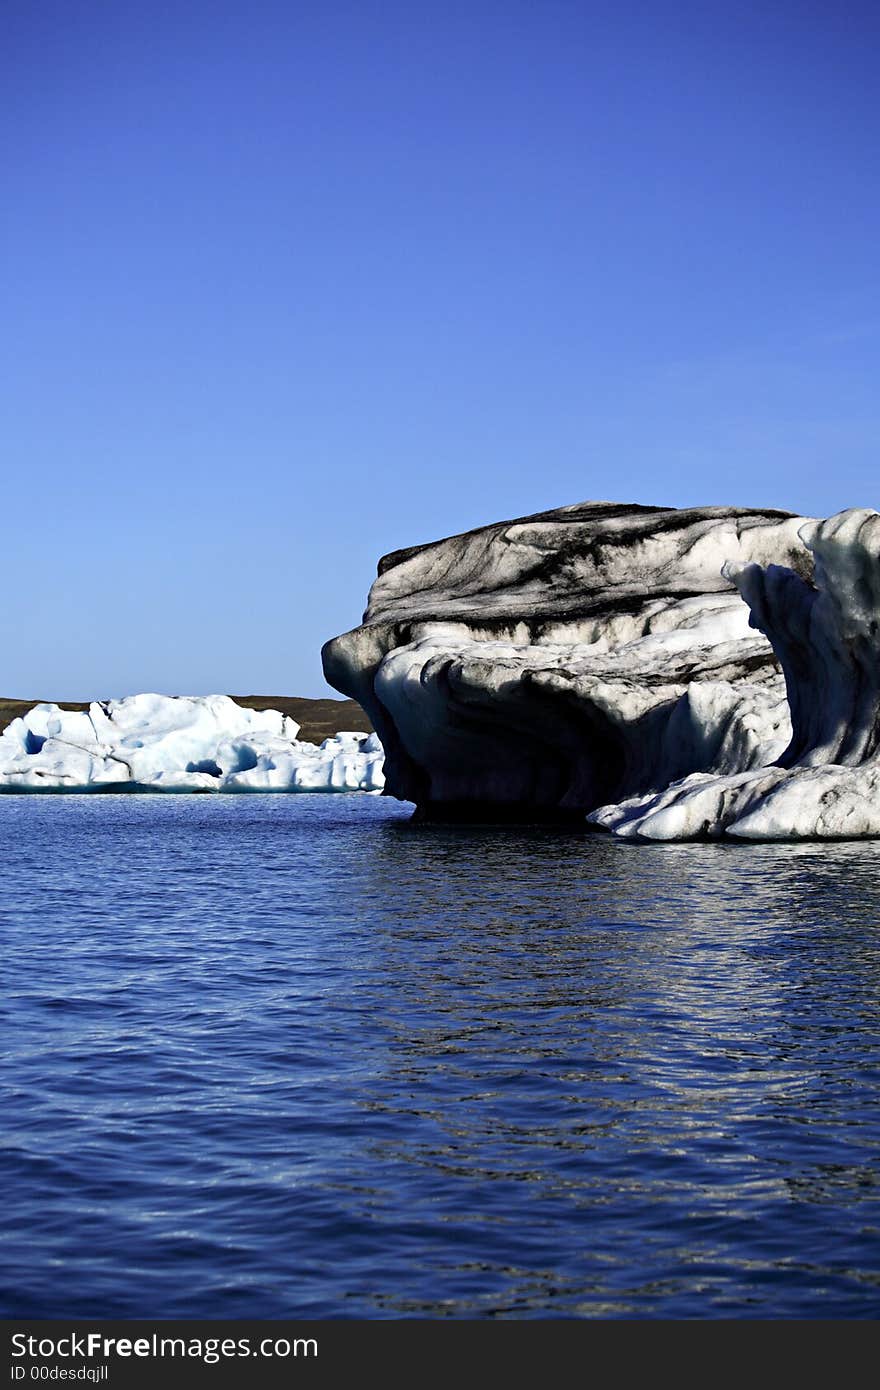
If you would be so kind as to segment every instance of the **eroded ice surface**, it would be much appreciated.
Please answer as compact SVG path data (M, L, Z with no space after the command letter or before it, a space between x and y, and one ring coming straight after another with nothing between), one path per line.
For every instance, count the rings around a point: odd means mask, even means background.
M257 711L239 706L228 696L182 697L140 694L90 705L88 712L65 711L52 704L40 704L10 724L0 736L0 791L89 791L136 787L154 791L181 792L378 791L383 787L383 751L377 735L342 731L319 746L297 741L298 724L275 710Z
M381 560L362 626L329 642L323 650L326 679L366 708L385 746L387 789L428 816L483 819L581 814L698 772L736 773L773 761L788 745L791 732L782 671L766 635L749 624L749 613L724 566L778 563L809 577L813 560L799 533L804 520L783 512L714 507L682 510L587 502L397 552Z
M388 790L438 817L493 818L502 811L522 816L584 812L595 825L627 837L664 841L728 835L744 840L880 836L880 514L853 509L821 522L775 512L724 508L656 509L600 503L565 508L392 554L381 561L362 626L325 645L327 679L367 708L387 750Z
M589 819L619 835L641 839L672 840L728 835L740 839L858 838L880 834L880 514L852 508L824 521L804 523L799 534L815 558L812 583L780 565L732 567L727 570L750 610L752 625L766 634L783 668L792 725L792 739L771 766L728 775L699 774L687 777L654 794L637 796L600 808Z

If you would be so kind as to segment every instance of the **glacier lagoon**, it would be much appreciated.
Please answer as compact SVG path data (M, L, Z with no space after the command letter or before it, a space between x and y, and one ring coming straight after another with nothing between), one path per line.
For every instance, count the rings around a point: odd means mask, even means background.
M414 825L407 805L371 796L158 797L0 797L3 958L3 1313L8 1316L841 1316L876 1316L880 1271L880 992L880 844L627 844L574 829Z

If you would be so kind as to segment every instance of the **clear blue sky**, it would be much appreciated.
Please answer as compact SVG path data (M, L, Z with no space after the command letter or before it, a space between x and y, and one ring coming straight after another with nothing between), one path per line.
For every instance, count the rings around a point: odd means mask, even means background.
M502 0L0 0L2 510L0 695L87 698L138 691L321 694L320 642L358 622L380 553L486 522L593 497L671 504L772 504L823 516L848 505L879 505L880 107L877 84L880 12L869 3Z

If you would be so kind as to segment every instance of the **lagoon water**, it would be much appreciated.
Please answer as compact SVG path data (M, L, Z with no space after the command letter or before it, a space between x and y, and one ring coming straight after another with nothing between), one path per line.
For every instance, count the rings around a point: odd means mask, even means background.
M570 830L415 826L398 802L359 796L0 797L2 962L2 1313L7 1316L234 1317L567 1316L877 1316L880 1301L880 844L775 846L630 846Z

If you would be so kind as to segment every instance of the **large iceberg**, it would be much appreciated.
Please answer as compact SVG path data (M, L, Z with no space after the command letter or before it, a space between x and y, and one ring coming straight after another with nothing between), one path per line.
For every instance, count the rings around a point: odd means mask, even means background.
M119 700L91 704L88 711L66 711L53 704L39 704L7 726L0 736L0 791L103 791L219 792L380 791L383 786L383 749L376 735L341 731L318 746L296 740L299 728L295 721L275 710L258 711L240 706L227 696L185 697L139 694Z
M808 590L814 561L801 535L805 519L777 511L713 507L682 510L604 503L586 503L492 526L388 555L381 561L362 626L325 644L322 660L328 681L364 706L385 747L386 792L414 802L423 817L478 819L581 817L603 805L661 789L691 773L738 774L779 758L790 742L791 728L784 679L770 640L752 625L735 578L751 566L782 565Z

